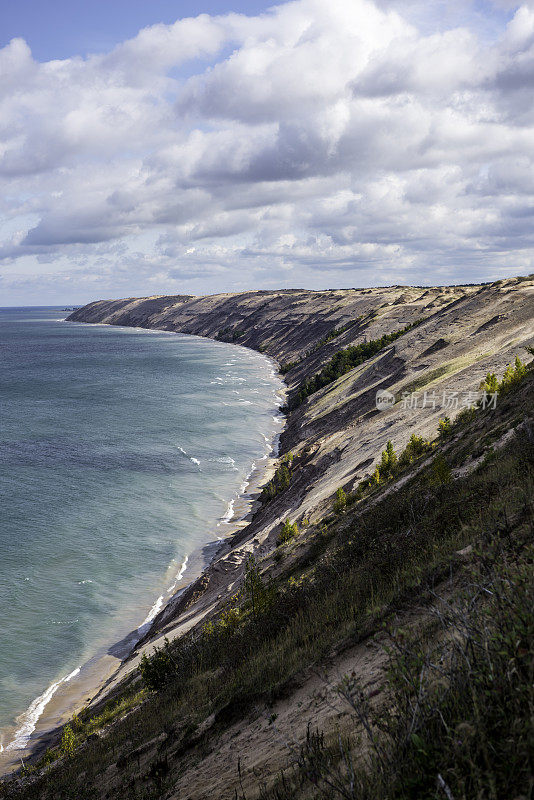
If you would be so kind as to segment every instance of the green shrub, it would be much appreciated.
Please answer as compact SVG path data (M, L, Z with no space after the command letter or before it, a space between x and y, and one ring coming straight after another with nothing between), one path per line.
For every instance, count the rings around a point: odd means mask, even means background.
M451 482L452 478L451 468L443 456L440 453L433 461L431 466L430 479L431 485L440 486Z
M397 467L398 460L391 441L388 441L386 448L381 455L381 461L379 466L380 476L382 480L386 480L395 474Z
M367 484L368 487L373 488L385 482L393 477L398 472L398 459L393 447L392 442L388 440L386 448L381 455L381 461L376 467L372 475Z
M431 450L432 448L431 444L426 440L423 437L412 434L405 448L399 458L399 467L403 468L409 465L417 458L421 455Z
M407 332L423 322L423 318L395 332L384 335L378 339L365 342L339 350L325 366L322 370L310 379L307 379L300 384L288 405L289 410L296 408L305 401L307 397L335 380L378 353L386 346Z
M438 425L438 437L441 439L447 438L451 433L451 419L447 416L439 420Z
M291 473L290 466L293 460L293 454L289 453L282 458L280 465L277 468L273 477L262 490L260 497L260 501L264 503L268 502L289 487L291 480Z
M498 392L499 388L499 383L495 374L496 373L487 373L485 378L480 385L481 390L491 394Z
M372 474L371 478L369 480L369 486L374 487L379 485L382 481L380 472L380 468L381 467L377 466Z
M488 373L483 381L480 385L480 389L488 394L501 393L505 393L513 386L518 383L524 378L528 371L528 366L522 362L518 356L516 356L513 364L508 365L500 382L497 379L495 373Z
M228 635L232 635L239 625L242 617L240 609L236 605L230 604L220 614L218 621L218 628L219 632Z
M279 368L279 372L283 375L286 374L292 369L300 363L301 359L291 362L287 362L283 364L281 364Z
M297 523L291 523L288 517L284 522L276 543L278 547L279 546L286 543L298 535L298 527Z
M506 392L523 378L527 373L527 367L516 355L514 365L510 364L506 369L502 379L499 385L499 392L502 393Z
M347 497L344 489L341 487L337 489L333 506L333 509L336 514L341 514L346 509L347 503Z
M69 758L73 757L75 750L75 736L72 729L70 725L67 724L63 729L60 748L63 753Z
M145 685L149 690L156 691L162 689L176 672L176 664L171 653L171 648L169 640L165 637L164 644L161 648L154 647L153 655L149 656L145 653L142 655L139 668Z
M245 331L239 328L232 328L231 326L227 326L219 331L216 337L218 340L223 341L229 342L231 343L242 337L245 333Z
M273 584L266 586L261 576L259 567L254 556L251 553L247 558L245 565L244 586L245 597L251 608L253 617L263 614L268 610L274 600L275 592Z
M343 325L338 328L333 329L316 343L310 352L312 353L316 351L329 342L336 338L362 320L362 316L357 318L349 321Z

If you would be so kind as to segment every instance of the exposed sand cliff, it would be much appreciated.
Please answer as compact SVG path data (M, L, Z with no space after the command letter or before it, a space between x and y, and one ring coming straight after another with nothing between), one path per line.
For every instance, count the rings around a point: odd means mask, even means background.
M70 321L136 326L217 338L258 349L284 365L294 364L285 374L290 399L302 379L315 375L339 348L380 338L415 322L421 322L370 359L318 391L290 414L281 441L281 453L293 453L292 482L284 492L256 510L249 524L228 541L205 573L161 612L136 650L121 664L93 703L96 709L137 666L143 652L148 652L166 636L172 640L212 617L242 583L245 558L251 552L276 575L275 544L283 520L316 522L329 513L337 487L350 491L373 470L389 439L397 450L404 448L412 432L432 439L442 416L456 417L489 370L501 374L517 354L526 357L525 347L534 343L534 280L520 277L480 286L434 287L395 287L314 292L303 290L261 291L203 297L165 296L94 302L70 315ZM276 730L254 715L228 731L176 784L176 792L164 796L177 798L234 797L237 747L259 776L272 774L283 763L284 737L301 737L312 706L323 720L339 716L328 700L311 701L319 687L331 686L342 672L356 667L370 684L381 669L381 655L359 644L324 666L325 680L304 674L292 697L278 704L279 726ZM396 402L384 411L377 411L375 399L379 388L395 393ZM119 777L109 772L102 786L112 797ZM402 400L403 392L419 394L417 408ZM149 743L146 754L158 753L159 743ZM218 787L211 795L205 788L209 781Z
M419 320L426 320L374 357L316 393L291 414L282 437L282 453L291 450L299 459L291 489L256 517L245 537L257 536L263 543L284 516L317 519L338 485L349 489L371 471L388 439L398 448L404 445L412 433L428 435L436 430L438 419L447 413L452 419L466 401L465 392L475 391L488 370L502 372L517 352L525 356L524 348L534 337L534 280L520 277L480 286L433 287L397 287L313 292L305 290L259 291L194 298L183 296L145 298L94 302L70 315L69 320L149 327L223 339L260 350L283 364L298 362L285 376L290 398L300 380L317 372L340 348L377 338ZM398 402L387 411L377 412L374 402L378 388L395 392ZM403 391L417 391L421 396L417 409L406 408L400 399ZM458 393L458 406L443 410L443 392ZM357 323L320 347L321 342L330 332L358 319ZM426 407L421 409L424 392L428 391Z

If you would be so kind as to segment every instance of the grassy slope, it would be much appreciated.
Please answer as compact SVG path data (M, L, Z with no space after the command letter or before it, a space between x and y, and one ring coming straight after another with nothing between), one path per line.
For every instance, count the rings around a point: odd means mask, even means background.
M440 483L424 456L409 469L395 492L391 484L380 486L341 515L328 518L278 550L275 560L258 566L269 571L256 586L254 605L250 591L240 596L201 637L184 637L160 657L160 675L154 668L147 676L162 687L154 694L135 686L97 720L85 719L73 725L79 749L28 786L6 788L7 796L26 798L93 798L106 792L108 797L159 797L170 791L182 772L202 758L203 739L197 727L210 718L210 737L227 727L254 705L269 703L291 690L293 680L305 669L366 636L413 603L429 601L433 586L452 572L461 575L464 568L455 553L466 545L482 543L493 551L500 540L519 550L516 562L498 551L495 561L513 571L513 579L528 571L527 545L532 533L532 445L527 428L493 457L489 452L477 469L453 481ZM532 410L533 377L531 372L517 390L503 397L496 412L479 414L439 447L450 466L457 468L511 427L517 427ZM295 797L304 781L304 794L348 796L346 771L338 767L340 753L326 751L312 744L303 751L291 788L277 787L272 797ZM383 793L368 796L395 796L432 796L421 778L426 769L423 755L419 772L413 768L413 757L399 732L396 758L407 780L398 777L398 770L370 763L383 785ZM515 770L518 776L507 785L508 796L529 795L525 770ZM482 771L477 789L486 797L501 797L490 784L496 779ZM506 717L507 710L497 703L503 715L498 731L508 724L525 726L527 722ZM502 750L491 729L486 736L494 759ZM468 758L463 765L453 762L459 773L455 786L460 786L470 768ZM114 717L115 722L102 737L86 738ZM329 769L340 783L341 794L328 787ZM485 685L485 704L498 700ZM150 760L143 759L143 749L149 741ZM414 792L406 795L406 781L412 781ZM521 648L528 650L533 643L525 638ZM511 703L510 714L517 714L518 704ZM441 741L437 731L431 749Z

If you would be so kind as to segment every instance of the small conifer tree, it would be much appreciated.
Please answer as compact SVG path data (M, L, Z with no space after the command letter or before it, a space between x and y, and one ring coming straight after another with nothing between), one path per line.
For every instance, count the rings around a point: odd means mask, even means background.
M74 754L75 748L75 737L71 726L67 724L64 728L62 733L61 744L60 746L63 753L70 759Z
M438 425L438 432L439 438L444 438L448 437L451 433L451 419L447 416L439 420Z
M394 475L397 467L398 460L391 441L388 440L386 448L382 453L381 457L381 461L378 468L380 477L381 479L386 480Z
M347 501L347 497L345 492L343 488L339 487L336 492L333 508L335 513L340 514L346 509Z
M298 527L297 523L291 523L288 517L284 522L280 533L277 540L277 545L283 544L289 541L297 535L298 535Z
M452 478L451 468L443 456L441 454L436 457L432 463L430 481L432 485L440 486L451 482Z
M488 394L493 394L499 391L499 384L495 373L488 373L483 381L480 386L480 389Z
M372 487L378 486L380 484L381 480L381 475L379 466L377 466L372 474L372 475L369 481L369 485Z

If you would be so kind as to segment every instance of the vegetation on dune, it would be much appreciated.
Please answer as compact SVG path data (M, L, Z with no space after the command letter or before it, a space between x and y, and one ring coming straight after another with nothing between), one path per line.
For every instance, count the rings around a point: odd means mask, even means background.
M333 508L334 512L338 514L342 513L346 509L347 503L347 497L345 492L343 488L339 487L336 492Z
M292 369L300 364L306 357L311 355L322 347L348 330L355 325L362 321L362 317L358 317L353 320L351 320L337 328L333 328L330 332L317 341L315 345L306 353L304 357L291 362L287 362L280 365L279 372L283 375L287 374Z
M335 743L319 730L308 729L306 741L295 750L294 767L270 791L260 791L261 800L292 800L296 797L357 800L410 800L414 798L483 798L494 799L531 797L534 744L532 709L534 705L534 589L532 529L518 520L501 524L481 537L478 550L473 553L468 585L454 604L435 595L431 630L413 632L391 629L389 643L389 667L383 689L382 703L373 702L373 693L350 675L341 680L338 691L353 721L346 734Z
M216 338L221 341L232 343L235 342L242 337L246 332L242 329L235 327L228 326L218 331Z
M507 367L500 383L493 372L488 374L480 387L482 395L471 407L467 407L458 414L453 424L447 415L438 422L437 440L430 442L419 436L412 434L405 448L399 455L395 452L392 442L388 441L385 449L381 454L381 458L370 478L361 482L355 491L345 496L343 507L339 506L337 493L334 502L334 510L337 514L346 507L368 495L373 489L390 481L402 474L417 460L431 452L440 441L445 441L475 417L479 412L492 407L488 402L487 396L494 393L503 395L522 381L528 373L528 367L516 356L514 364ZM451 468L441 453L432 462L429 480L438 484L449 482L452 478Z
M46 769L38 783L4 790L5 795L27 800L38 798L89 800L104 770L123 762L133 764L114 796L159 797L173 785L162 755L145 766L131 755L143 743L163 735L179 755L198 745L197 727L211 715L218 731L255 704L269 703L286 691L297 674L349 643L357 643L389 621L412 600L436 603L435 586L450 576L466 588L465 600L444 608L429 638L392 635L390 669L387 681L388 702L378 707L350 677L339 688L359 726L336 743L312 729L291 770L275 788L263 792L269 800L296 798L447 798L489 798L529 796L532 771L524 767L532 748L532 562L534 434L524 415L532 410L533 370L515 364L513 380L508 374L497 407L487 414L476 408L461 414L433 444L414 434L399 455L389 441L377 466L377 477L349 494L340 486L334 500L336 515L306 528L306 547L292 548L299 526L286 517L278 538L279 567L276 579L268 576L267 563L248 557L241 587L218 614L202 627L143 656L138 674L142 683L133 682L95 718L85 713L64 729L65 746L44 757L58 763ZM452 480L452 467L462 464L481 448L483 457L474 469ZM371 732L366 763L355 763L363 729ZM509 427L524 427L495 454L491 446ZM456 554L468 544L474 548L470 567ZM382 498L382 489L402 473L404 479ZM89 736L111 721L104 738Z
M293 459L293 455L287 452L282 458L277 468L273 477L264 487L259 498L262 503L268 502L289 487L291 480L291 466Z
M286 374L292 369L300 363L300 362L301 361L297 360L296 361L288 362L281 364L279 370L280 374L284 375Z
M480 386L481 391L487 395L500 394L504 394L512 388L524 378L527 372L527 366L516 355L514 363L508 365L500 382L494 373L488 373Z
M277 538L276 542L277 546L283 545L290 541L299 534L297 522L291 523L288 517L284 522L281 530Z
M321 371L312 377L301 382L288 404L288 409L292 410L300 405L312 394L333 382L368 359L376 355L385 347L406 333L424 322L424 318L410 324L395 332L385 334L380 338L354 345L338 350Z
M358 317L340 326L341 327L334 328L317 342L312 349L311 352L315 352L323 346L344 333L352 327L362 321L362 317Z

